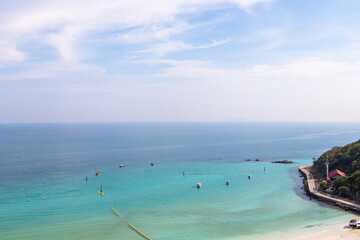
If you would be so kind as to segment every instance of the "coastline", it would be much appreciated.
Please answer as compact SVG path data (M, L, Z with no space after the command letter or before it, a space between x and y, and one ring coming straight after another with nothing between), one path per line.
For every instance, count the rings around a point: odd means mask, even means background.
M306 165L308 166L303 166L298 168L304 179L303 184L304 182L304 189L307 194L317 200L325 203L331 206L347 211L349 211L358 215L360 214L360 205L344 200L332 197L321 193L317 191L317 190L314 177L312 175L307 169L313 165Z
M348 227L348 221L352 218L359 218L360 206L343 200L330 197L316 191L314 180L306 169L313 165L308 165L297 168L303 177L304 192L310 197L310 200L315 200L327 205L347 212L354 215L351 217L341 217L331 222L319 225L311 225L287 231L277 231L266 234L256 235L246 238L249 240L289 240L287 239L296 240L356 240L360 239L360 229L353 229Z
M264 235L264 234L247 238L249 240L289 240L287 239L296 240L340 240L338 239L347 240L352 240L359 239L360 235L360 229L350 229L346 227L346 223L340 219L335 222L323 225L317 226L310 226L306 228L300 228L296 230L291 230L287 232L274 232Z

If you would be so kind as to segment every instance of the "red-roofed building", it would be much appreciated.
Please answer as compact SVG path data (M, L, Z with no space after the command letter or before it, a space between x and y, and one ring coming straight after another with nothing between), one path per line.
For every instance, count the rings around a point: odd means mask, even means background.
M332 171L328 174L327 180L329 180L333 181L340 177L346 176L346 174L336 169Z

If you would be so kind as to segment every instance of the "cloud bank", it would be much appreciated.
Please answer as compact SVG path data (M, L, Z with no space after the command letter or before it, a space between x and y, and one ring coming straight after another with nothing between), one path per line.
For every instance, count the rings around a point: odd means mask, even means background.
M359 30L358 17L350 14L354 9L346 9L334 17L319 8L317 14L313 14L306 9L298 13L282 1L269 0L149 1L138 0L132 1L38 1L5 2L0 12L0 122L107 122L146 121L360 121L360 113L354 110L360 100L357 93L360 88Z

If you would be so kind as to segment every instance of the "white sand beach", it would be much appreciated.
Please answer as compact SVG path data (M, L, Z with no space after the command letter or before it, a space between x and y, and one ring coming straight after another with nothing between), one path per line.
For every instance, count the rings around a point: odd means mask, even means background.
M337 240L344 239L351 240L360 239L360 229L352 229L344 227L344 224L338 224L340 225L336 225L329 227L324 228L314 229L310 232L303 231L305 233L300 235L302 236L293 236L290 238L286 238L288 239L303 240Z
M284 232L272 232L268 234L263 234L246 238L248 240L308 240L360 240L360 229L354 229L348 228L346 222L340 222L333 224L325 225L299 229L294 231ZM237 240L243 239L245 238L237 238Z

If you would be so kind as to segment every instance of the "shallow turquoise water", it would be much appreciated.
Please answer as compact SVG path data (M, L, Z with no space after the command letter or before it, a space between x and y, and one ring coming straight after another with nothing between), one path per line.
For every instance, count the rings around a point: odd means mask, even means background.
M178 124L52 124L0 125L0 161L2 173L0 177L0 239L141 239L141 237L128 227L129 222L153 239L242 239L264 233L301 229L311 225L318 225L348 217L347 213L327 207L321 207L316 201L308 201L301 193L301 180L298 176L297 167L311 163L311 158L320 154L335 145L342 145L357 140L360 132L360 124L282 124L208 123ZM249 173L205 175L182 175L188 173L229 172L260 170L265 167L267 171L258 171ZM293 165L271 164L272 160L288 159L298 162ZM260 158L261 162L245 162L247 158ZM202 189L193 188L198 181L202 183ZM119 213L120 218L111 211L112 206ZM104 195L97 194L102 184ZM100 171L100 176L95 176L95 171ZM125 164L125 168L119 168L119 164ZM248 174L253 175L251 180L247 179ZM230 186L224 185L228 179ZM10 205L6 201L16 201Z

